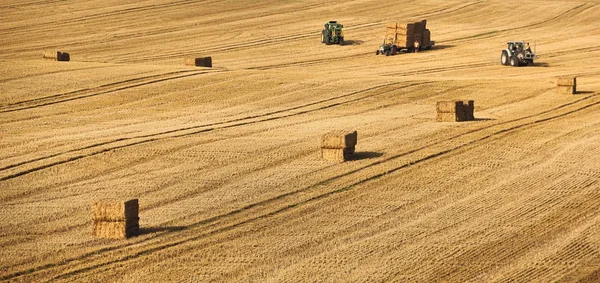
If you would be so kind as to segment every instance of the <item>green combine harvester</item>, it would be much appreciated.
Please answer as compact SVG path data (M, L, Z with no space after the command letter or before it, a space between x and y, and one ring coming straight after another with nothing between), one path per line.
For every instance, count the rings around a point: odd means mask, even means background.
M342 32L343 25L338 23L336 22L338 21L330 21L326 23L325 22L324 28L322 31L321 42L326 44L327 45L334 44L338 44L342 45L344 40L343 31Z

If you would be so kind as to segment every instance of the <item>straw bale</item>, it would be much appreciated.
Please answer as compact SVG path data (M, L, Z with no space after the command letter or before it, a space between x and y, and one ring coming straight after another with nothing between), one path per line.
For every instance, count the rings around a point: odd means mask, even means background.
M348 148L344 149L340 148L322 148L321 151L321 157L325 160L339 162L344 162L351 159L352 155L355 150L353 146L352 148Z
M192 66L208 67L212 67L212 57L196 57L198 58L192 57L189 57L185 58L185 65Z
M436 105L437 112L446 113L455 113L456 109L456 102L454 101L438 101Z
M474 120L474 100L470 100L466 103L468 104L463 104L463 108L465 115L465 119L468 121Z
M70 61L70 54L66 52L57 52L57 61L63 61L67 62Z
M43 53L43 58L48 59L52 59L56 60L58 56L58 51L50 50L44 50Z
M357 143L357 131L350 132L344 131L333 131L322 136L321 148L338 149L350 148L354 148Z
M437 111L436 121L441 122L457 122L456 113L438 112Z
M558 77L556 80L556 86L575 86L576 84L576 77L570 76L565 76L561 77Z
M92 231L93 235L100 238L119 239L125 239L139 234L139 225L137 221L94 221L93 224Z
M396 29L398 24L394 22L390 22L386 23L386 28Z
M102 221L113 221L136 220L136 222L138 218L139 206L138 199L133 199L125 202L122 202L110 200L102 200L95 203L92 208L92 216L93 220Z
M559 94L563 94L568 95L577 93L576 92L576 87L574 86L557 86L557 90Z

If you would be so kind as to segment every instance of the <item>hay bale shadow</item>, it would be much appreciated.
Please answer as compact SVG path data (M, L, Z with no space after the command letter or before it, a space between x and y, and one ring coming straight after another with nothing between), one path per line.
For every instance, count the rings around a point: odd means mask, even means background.
M362 45L365 42L361 40L345 40L344 39L342 46Z
M355 152L350 159L351 160L359 160L375 158L383 156L383 153L377 152Z
M492 121L497 119L489 118L475 118L471 121Z
M162 227L158 227L154 226L156 227L140 227L139 230L139 235L143 235L148 234L160 232L175 232L184 230L188 227L182 226L172 226Z
M573 94L578 95L593 94L595 94L595 91L575 91L575 93Z

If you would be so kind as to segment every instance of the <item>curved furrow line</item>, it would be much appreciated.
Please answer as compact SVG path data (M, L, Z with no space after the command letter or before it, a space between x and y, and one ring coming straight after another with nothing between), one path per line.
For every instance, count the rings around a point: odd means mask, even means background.
M294 196L300 192L294 192L286 194L241 208L225 215L215 217L187 226L187 230L207 225L212 222L215 222L224 216L234 216L241 213L248 214L250 218L243 219L239 222L228 225L225 221L225 227L221 227L211 231L198 235L197 234L185 239L174 239L174 242L160 244L157 246L141 250L130 251L133 253L118 258L118 259L95 264L61 274L52 278L53 280L64 279L89 271L95 270L109 265L118 264L130 260L134 260L153 253L184 245L188 243L207 238L214 235L230 231L239 227L272 217L291 210L329 197L344 192L354 189L358 186L378 179L387 175L413 166L457 151L504 134L558 119L600 105L600 101L596 101L560 114L538 119L488 133L483 136L456 146L433 153L404 164L390 168L381 172L332 190L326 189L332 187L330 181L324 181L303 189L303 195L309 195L306 198L296 202L289 203L284 199ZM274 202L281 202L281 205L268 212L257 215L252 214L249 210L256 208L256 210L265 210L265 207L269 205L273 206ZM399 156L392 158L396 160ZM510 251L512 254L516 251Z
M413 76L416 74L431 74L444 72L449 71L454 71L489 66L493 66L494 64L490 62L477 62L475 63L470 63L458 65L447 66L443 67L427 68L424 69L407 71L391 73L392 72L387 72L383 75L388 76Z
M130 79L107 84L95 87L77 90L65 93L58 94L27 100L1 105L0 106L0 113L4 113L30 109L76 100L115 92L146 85L182 78L190 77L214 72L190 70L184 70L182 71L178 71Z
M70 69L65 69L61 70L44 72L44 73L31 74L20 77L17 77L5 79L0 79L0 83L5 83L17 80L20 80L29 78L42 76L49 75L64 73L79 71L90 70L97 69L106 68L106 66L95 66L93 67L76 68ZM40 55L40 60L42 60L41 56ZM2 106L1 104L0 107Z
M478 39L482 39L491 38L500 34L509 33L513 33L517 30L528 30L534 27L539 27L551 23L572 13L572 15L566 19L573 17L578 14L594 7L596 5L593 5L584 9L581 9L581 11L576 11L586 5L586 3L583 3L560 14L554 17L538 22L513 28L509 28L491 31L469 36L446 40L445 42L449 43L454 42L460 42L465 40Z
M304 39L305 38L319 36L320 32L318 31L304 33L279 37L275 39L271 38L266 38L251 40L244 43L226 44L213 47L209 47L202 49L195 49L187 51L176 51L163 53L159 56L136 57L135 59L128 59L120 60L117 62L126 63L133 63L142 62L149 59L165 59L179 57L195 52L203 53L220 52L237 50L252 47L266 46L273 44L278 44L292 40ZM429 12L410 16L411 17L422 17L458 11L480 3L482 1L476 1L456 6L454 5ZM350 31L363 29L381 25L386 22L383 21L379 22L372 22L345 26L343 30Z
M158 246L150 247L141 251L137 250L117 260L96 264L60 275L52 279L63 279L83 272L97 269L107 265L123 262L181 245L217 234L232 230L241 226L288 211L294 208L314 202L355 188L360 185L376 180L387 175L442 156L461 150L469 146L474 145L504 134L564 117L600 105L600 101L592 101L583 105L576 105L598 96L590 96L532 115L477 129L448 138L448 139L395 155L354 170L316 183L302 189L277 196L273 198L254 203L233 211L206 219L187 226L186 230L201 228L206 231L206 225L215 226L224 225L224 227L218 227L211 231L200 234L196 234L184 239L171 239L175 242L165 244L163 239ZM448 141L455 140L466 135L479 133L485 130L492 130L490 134L483 132L484 136L475 138L458 145L438 151L397 166L389 163L393 161L430 148ZM343 184L338 188L330 190L334 182L343 178L353 176L357 173L373 168L378 165L390 165L392 168L383 168L377 173L348 184ZM65 265L75 261L79 262L85 259L80 256L60 263L50 264L33 268L3 276L1 279L5 280ZM96 258L103 258L102 253L117 251L121 248L127 248L128 244L115 247L106 248L98 252L87 253L90 261ZM272 206L279 205L271 210L257 216L253 214L251 210L265 210L268 206ZM238 216L242 218L240 222L231 224L226 219ZM286 199L299 197L300 195L306 198L290 204ZM565 112L547 117L540 117L558 110L564 110ZM170 235L179 233L166 231L163 235ZM515 125L509 125L516 122L523 122ZM246 219L242 214L250 215ZM573 109L566 109L573 105ZM495 131L493 127L499 127Z
M296 116L326 109L370 98L382 94L377 93L350 99L347 98L372 91L380 91L381 88L395 86L401 83L390 83L347 94L302 105L266 113L238 118L222 122L192 126L165 131L157 133L126 138L121 138L94 144L85 147L17 163L6 166L0 169L2 171L63 155L72 154L76 154L75 156L67 157L63 160L53 162L0 177L0 181L4 181L44 169L57 165L63 164L117 149L129 147L170 138L184 137L212 131L219 129L223 129L236 127L253 124ZM106 148L96 149L96 148L125 141L130 142L122 145L117 145ZM393 90L419 85L424 83L415 83L394 88ZM95 149L94 151L82 154L78 152ZM341 101L335 101L340 99L348 99ZM384 93L392 90L383 90ZM317 107L313 109L308 107Z

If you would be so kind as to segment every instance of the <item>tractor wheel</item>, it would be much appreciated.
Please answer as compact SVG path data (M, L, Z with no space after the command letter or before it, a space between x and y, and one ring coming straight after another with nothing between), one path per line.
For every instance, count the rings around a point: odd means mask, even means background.
M529 64L527 65L533 66L534 64L534 60L533 59L529 59L527 63Z
M385 55L388 56L390 56L390 51L386 51Z
M343 45L344 43L344 37L339 37L338 40L339 45Z
M324 38L324 42L326 45L330 45L331 44L331 40L329 35L325 35Z
M504 50L502 51L501 60L501 64L506 66L510 64L508 53Z
M514 67L518 67L520 64L518 59L514 56L510 58L510 65Z
M376 55L379 55L380 53L380 51L378 49L376 52Z
M397 52L398 50L396 45L393 45L391 48L391 54L393 55L397 54Z

